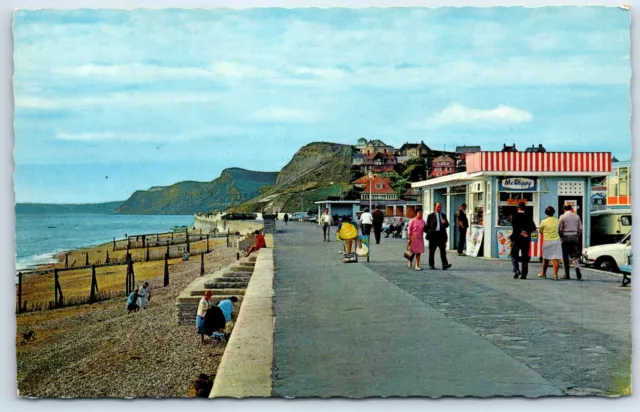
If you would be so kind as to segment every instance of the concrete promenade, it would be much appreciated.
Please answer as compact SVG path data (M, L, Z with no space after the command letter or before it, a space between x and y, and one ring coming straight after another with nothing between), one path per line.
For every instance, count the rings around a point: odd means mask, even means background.
M619 395L630 389L631 347L631 289L619 288L620 278L595 271L585 270L583 282L538 279L539 264L531 264L529 279L512 280L509 262L447 255L454 267L447 271L430 271L424 258L422 272L408 270L402 255L404 240L382 238L382 245L372 245L371 263L343 264L340 252L342 244L336 241L333 226L331 243L322 242L321 227L312 224L290 223L287 227L279 223L275 253L275 321L272 395L289 397L448 396L494 396Z

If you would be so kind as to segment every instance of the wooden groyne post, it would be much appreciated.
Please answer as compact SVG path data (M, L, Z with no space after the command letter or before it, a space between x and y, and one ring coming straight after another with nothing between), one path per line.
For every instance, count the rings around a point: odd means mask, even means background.
M69 254L67 253L65 253L65 268L68 268L68 264Z
M88 252L85 252L85 266L89 266L89 263Z
M186 242L186 247L187 253L190 253L190 243L189 238L188 229L185 230Z
M204 254L202 253L200 254L201 258L200 272L200 276L204 276L205 269L204 266Z
M108 263L106 264L110 263L109 260L110 260L108 250L106 252L105 263Z
M210 252L209 241L209 235L207 235L206 238L206 248L208 254Z
M113 240L113 244L112 251L115 251L116 249L116 239L114 236Z
M22 309L22 291L23 273L19 271L18 278L18 305L16 313L20 313Z
M91 266L92 274L91 286L90 297L90 302L93 303L97 301L97 297L98 289L96 274L96 267L97 266L93 265Z
M54 304L54 308L62 307L63 305L63 295L61 287L59 281L59 275L58 273L59 269L54 269L54 293L55 297Z
M164 274L164 285L165 287L169 285L169 272L168 265L169 253L166 253L165 255Z

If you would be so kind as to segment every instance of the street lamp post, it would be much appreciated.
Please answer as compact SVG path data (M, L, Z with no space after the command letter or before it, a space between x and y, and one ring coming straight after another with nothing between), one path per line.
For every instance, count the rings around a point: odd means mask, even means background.
M369 211L373 210L372 209L372 188L373 182L372 184L373 177L374 177L371 169L369 169L368 178L369 176L369 186L370 190L369 197Z

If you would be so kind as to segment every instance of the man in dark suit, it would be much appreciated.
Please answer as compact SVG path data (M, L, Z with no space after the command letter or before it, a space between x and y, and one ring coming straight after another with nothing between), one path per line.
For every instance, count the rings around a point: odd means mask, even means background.
M469 224L468 219L466 213L466 207L467 207L466 203L463 203L458 211L456 215L457 217L458 230L459 236L457 252L458 250L458 256L464 256L463 252L465 248L466 240L466 235Z
M529 252L531 240L531 234L536 231L536 226L532 218L525 214L526 203L520 201L517 212L512 218L511 251L510 255L514 274L514 279L526 279L528 272ZM518 263L521 262L521 271Z
M381 234L384 218L384 213L380 209L380 207L377 203L373 212L372 211L373 223L373 227L375 238L376 245L380 243Z
M429 265L431 269L435 269L434 258L435 252L438 247L440 250L440 255L444 271L452 266L447 262L446 252L446 242L448 238L446 229L450 226L445 214L442 213L442 206L440 202L437 202L434 207L435 212L428 215L427 221L425 225L425 230L429 244Z

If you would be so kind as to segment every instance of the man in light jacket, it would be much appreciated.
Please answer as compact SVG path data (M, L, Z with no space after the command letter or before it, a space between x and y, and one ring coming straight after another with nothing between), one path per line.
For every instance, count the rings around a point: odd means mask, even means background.
M322 241L329 242L330 242L330 227L332 220L332 218L329 212L329 208L326 208L321 216L319 220L319 224L322 226L323 230L324 240Z
M373 217L371 213L369 212L369 208L365 208L363 213L361 215L359 220L361 224L362 229L361 229L363 237L364 236L370 236L371 229L373 224Z

